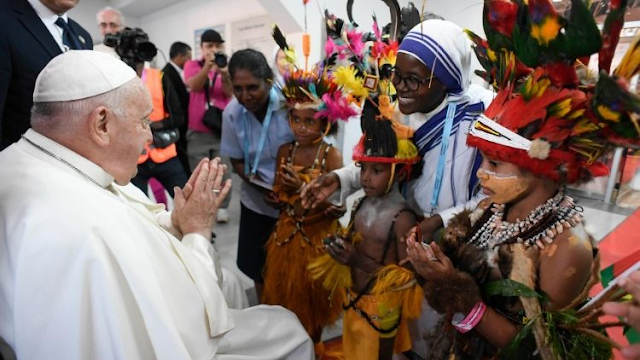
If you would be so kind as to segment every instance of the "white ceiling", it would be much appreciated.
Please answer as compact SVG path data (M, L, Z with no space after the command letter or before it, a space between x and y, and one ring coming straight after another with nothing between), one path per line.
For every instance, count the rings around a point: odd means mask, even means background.
M184 2L186 0L105 0L109 5L120 10L127 16L140 17L149 14L180 2Z

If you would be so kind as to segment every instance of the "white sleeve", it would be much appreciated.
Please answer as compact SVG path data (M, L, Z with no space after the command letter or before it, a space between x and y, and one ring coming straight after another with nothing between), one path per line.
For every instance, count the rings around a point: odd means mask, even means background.
M171 218L171 212L167 211L162 211L155 214L158 224L173 235L178 239L182 239L183 235L173 225Z
M339 193L337 196L337 198L332 196L330 199L331 202L336 205L342 205L345 201L348 196L354 193L361 188L360 181L360 169L354 164L352 164L333 171L339 178L340 182L340 186Z
M186 235L182 238L182 242L185 247L190 250L193 256L204 265L207 271L221 287L223 283L223 276L219 256L212 243L200 234L192 233Z
M456 215L461 212L465 210L475 210L480 202L487 197L482 192L478 192L478 193L465 203L444 210L438 213L442 219L445 228L451 219Z
M164 211L156 214L156 218L160 226L169 232L177 238L180 239L183 244L205 267L210 275L221 285L223 280L221 267L219 257L216 250L206 238L201 235L193 233L184 235L184 237L173 225L171 219L171 212Z

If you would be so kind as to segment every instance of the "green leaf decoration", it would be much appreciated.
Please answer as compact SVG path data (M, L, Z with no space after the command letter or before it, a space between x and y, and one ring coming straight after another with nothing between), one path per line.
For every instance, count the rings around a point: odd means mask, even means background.
M489 297L498 295L503 296L514 296L533 297L544 298L539 293L527 286L519 282L508 279L499 280L490 282L484 285L484 293Z
M516 359L521 358L523 348L530 348L530 346L522 346L522 342L526 339L533 340L532 329L536 319L530 319L522 328L516 336L505 348L500 351L500 359ZM532 336L529 338L530 334Z

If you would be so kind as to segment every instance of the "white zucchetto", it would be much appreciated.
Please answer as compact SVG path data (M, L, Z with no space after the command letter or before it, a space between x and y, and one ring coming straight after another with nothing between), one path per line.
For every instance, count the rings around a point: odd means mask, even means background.
M136 72L122 61L106 54L90 50L71 50L54 57L39 74L36 81L33 96L33 102L53 102L79 100L102 94L117 88L137 77Z

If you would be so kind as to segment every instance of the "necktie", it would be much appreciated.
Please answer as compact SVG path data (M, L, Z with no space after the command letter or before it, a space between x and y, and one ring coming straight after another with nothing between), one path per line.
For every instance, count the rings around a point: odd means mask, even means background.
M79 42L76 35L70 28L68 24L62 17L58 17L55 23L58 26L63 29L62 38L64 46L65 45L70 49L76 50L83 49Z

